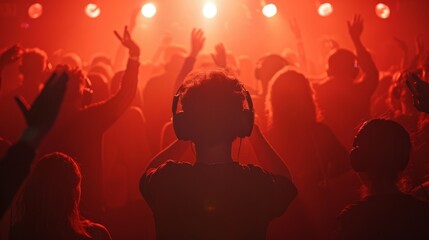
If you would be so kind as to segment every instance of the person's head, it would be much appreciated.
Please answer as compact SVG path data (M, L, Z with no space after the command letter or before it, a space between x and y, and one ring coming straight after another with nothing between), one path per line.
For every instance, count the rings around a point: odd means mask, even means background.
M330 52L328 60L328 68L327 70L328 76L347 79L348 80L354 80L357 76L359 72L359 68L357 64L357 59L353 52L348 50L339 48L340 49L334 49Z
M253 124L253 111L250 96L246 92L241 82L235 77L220 69L211 70L197 71L188 75L183 85L174 99L173 106L173 124L176 134L179 139L190 140L198 144L214 144L222 142L231 142L237 137L242 137L250 135ZM246 98L249 109L244 109L244 102ZM180 101L182 111L178 111L177 105Z
M93 91L91 99L91 102L95 103L103 101L108 99L110 95L110 93L108 83L106 77L101 74L97 73L93 72L95 73L89 73L87 76L91 84L91 90Z
M317 108L315 103L313 90L307 78L302 74L293 70L284 69L276 74L269 83L268 92L265 104L268 116L268 122L272 127L284 125L294 125L292 127L297 127L297 125L304 126L315 123L317 120Z
M32 85L36 84L40 84L41 82L47 75L49 68L48 58L46 52L38 48L30 48L25 50L21 59L21 64L19 68L20 72L24 78L24 85L28 84Z
M288 65L288 63L284 58L279 55L275 54L268 54L258 60L255 67L255 78L261 81L263 86L268 84L268 83L275 74L280 70L287 65Z
M62 109L70 110L70 108L77 110L82 107L90 104L92 100L92 86L90 79L83 73L81 69L72 69L67 71L67 75L68 73L69 79L67 89L65 95Z
M392 181L392 183L396 182L399 173L405 169L408 163L412 146L409 134L401 125L391 120L381 119L374 119L364 123L359 130L354 140L352 149L350 153L350 157L351 165L354 171L365 174L369 177L369 181L375 182L380 181L380 179Z
M71 67L72 68L82 68L83 66L82 61L79 55L75 53L71 52L70 53L64 54L61 59L60 64L67 65Z
M46 234L50 235L52 233L45 233L45 231L51 231L55 236L55 230L59 230L62 228L70 228L63 231L73 229L75 233L86 234L84 229L81 224L81 217L79 211L79 206L81 191L81 175L80 170L76 162L69 156L62 153L56 152L44 156L36 164L27 180L22 193L22 217L21 221L31 225L38 234Z

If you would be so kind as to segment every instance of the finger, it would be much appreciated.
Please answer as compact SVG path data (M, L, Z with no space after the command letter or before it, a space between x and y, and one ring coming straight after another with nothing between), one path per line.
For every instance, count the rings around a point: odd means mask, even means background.
M28 108L27 104L26 104L24 99L20 96L17 96L14 98L18 106L27 122L28 124Z
M118 40L122 43L123 43L123 39L117 31L115 29L114 33Z

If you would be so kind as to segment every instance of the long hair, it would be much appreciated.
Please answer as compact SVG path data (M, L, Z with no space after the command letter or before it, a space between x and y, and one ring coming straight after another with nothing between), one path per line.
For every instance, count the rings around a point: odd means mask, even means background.
M297 71L285 69L277 73L272 79L269 84L265 105L268 123L268 127L271 128L280 125L293 127L297 127L297 125L304 126L315 123L320 119L319 112L314 100L314 95L313 90L308 80L302 74L297 72Z
M89 236L84 228L80 213L78 208L80 199L81 174L78 166L74 160L69 156L63 153L56 152L44 156L35 166L25 185L21 196L18 215L17 230L31 234L32 239L64 239L70 236ZM18 232L14 235L20 236L23 234Z

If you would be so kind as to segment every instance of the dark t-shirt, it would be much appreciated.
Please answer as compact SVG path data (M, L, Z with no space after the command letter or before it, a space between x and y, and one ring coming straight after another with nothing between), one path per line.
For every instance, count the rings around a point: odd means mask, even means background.
M339 217L337 236L336 239L345 239L349 240L358 239L387 239L391 240L396 239L411 239L415 240L420 239L429 239L429 204L416 199L409 195L400 193L398 194L389 194L369 197L355 204L349 206L343 210Z
M155 169L151 169L146 172L141 179L140 188L142 194L152 209L155 219L158 239L265 239L267 226L270 221L284 212L297 193L295 186L285 177L273 175L256 166L250 165L242 165L235 162L213 165L180 163L169 161Z

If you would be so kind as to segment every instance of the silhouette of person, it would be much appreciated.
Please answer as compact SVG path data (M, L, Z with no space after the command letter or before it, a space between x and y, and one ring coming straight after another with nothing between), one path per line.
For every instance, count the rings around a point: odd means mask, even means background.
M375 119L364 123L356 135L350 155L351 166L359 175L369 195L360 201L345 208L338 217L337 239L429 239L429 223L427 219L429 215L429 204L401 192L396 185L399 175L407 166L412 146L408 132L399 124L391 120Z
M270 227L269 235L274 239L329 239L329 232L335 227L336 214L345 205L337 206L335 199L339 197L329 184L337 177L347 172L348 168L347 161L347 152L329 128L318 120L318 109L314 101L312 87L304 75L287 67L275 74L269 84L266 105L266 111L268 115L268 130L266 134L267 138L289 167L294 178L294 182L300 191L299 195L289 208L288 212L278 219L274 220Z
M24 187L20 204L22 213L18 220L11 229L10 240L29 239L83 239L111 240L109 232L101 225L82 218L79 211L79 204L81 192L81 181L82 177L78 165L70 156L57 152L45 156L37 162Z
M73 157L80 164L83 177L82 186L82 213L86 216L99 217L103 210L103 185L102 138L104 133L128 108L135 96L137 87L140 49L131 38L131 37L126 27L123 36L117 35L123 45L127 47L130 55L125 73L122 82L120 90L115 95L104 101L88 105L84 103L90 93L87 88L87 79L79 69L75 69L68 72L70 77L69 86L65 95L64 102L58 117L58 122L41 147L40 152L44 154L56 151L61 151Z
M370 117L370 107L371 97L377 87L379 75L378 71L369 52L365 48L360 39L363 29L363 19L357 14L352 22L348 22L348 27L350 36L353 42L357 53L357 58L351 51L344 49L336 49L331 52L328 61L328 77L327 81L315 87L317 99L317 101L324 115L324 121L333 131L343 145L347 147L351 145L356 127L362 122ZM358 78L360 70L362 70L361 78Z
M189 74L173 101L173 124L175 132L179 139L152 159L141 179L140 186L141 193L153 211L158 239L265 239L268 223L274 218L282 214L298 192L291 181L288 168L271 147L256 126L250 139L263 169L254 165L246 165L233 161L231 154L232 143L235 138L249 136L253 126L253 109L250 96L239 81L221 69L199 71ZM196 163L192 165L184 162L166 161L175 157L183 148L184 140L191 140L196 146ZM243 109L245 98L250 109ZM179 101L182 111L178 109Z
M9 148L6 154L0 161L0 196L0 218L4 215L20 186L29 173L32 161L35 155L35 151L43 139L53 126L62 103L68 81L68 77L60 67L48 80L38 97L34 101L30 108L27 108L23 102L18 99L17 101L27 123L26 128L17 142Z

